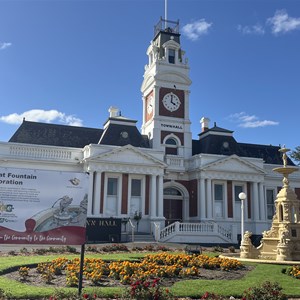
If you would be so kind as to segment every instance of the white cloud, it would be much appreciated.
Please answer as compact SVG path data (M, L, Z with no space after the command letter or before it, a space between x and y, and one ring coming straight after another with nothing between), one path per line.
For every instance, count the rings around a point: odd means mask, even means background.
M212 23L209 23L204 20L206 19L201 19L192 23L186 24L182 29L182 33L189 39L193 41L194 41L198 40L200 36L207 34L209 29L212 25Z
M254 34L255 35L263 35L265 34L265 30L263 26L259 24L255 24L257 25L247 26L238 25L237 29L243 34L248 35Z
M0 50L3 50L11 46L12 44L13 43L1 42L0 43Z
M32 109L34 110L27 111L20 114L14 113L9 115L3 116L0 117L0 121L10 124L21 124L24 118L28 121L43 122L48 123L57 121L57 122L68 125L77 126L82 126L82 120L72 115L67 115L64 113L60 112L56 110L48 110L48 111L37 109Z
M229 119L234 122L238 122L238 126L245 128L253 128L270 126L279 125L279 122L268 120L259 120L259 118L257 116L253 115L248 115L244 112L239 112L241 113L236 113L229 116Z
M300 29L300 18L296 18L290 17L286 11L284 10L277 10L274 15L273 17L267 19L267 24L271 26L273 34L286 33L293 30Z

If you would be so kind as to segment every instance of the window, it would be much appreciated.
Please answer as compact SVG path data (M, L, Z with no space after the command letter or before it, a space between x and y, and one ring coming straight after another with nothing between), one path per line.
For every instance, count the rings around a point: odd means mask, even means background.
M137 179L132 179L131 184L131 196L133 196L140 197L141 195L141 180Z
M166 144L165 153L171 155L176 155L178 154L177 145L177 141L173 138L168 138L165 143Z
M175 145L176 146L177 145L176 141L172 138L170 138L166 140L166 144L169 145Z
M174 64L175 62L175 50L173 49L169 49L168 52L168 59L169 63Z
M223 185L219 184L215 184L215 200L219 201L223 201Z
M107 189L107 195L114 196L118 195L117 194L117 191L118 179L116 178L108 178Z
M239 197L239 195L242 191L243 193L243 186L235 185L234 188L234 193L235 201L241 201Z
M134 178L136 179L131 179L131 189L130 208L130 215L133 216L137 212L141 212L143 211L142 208L143 207L142 202L142 179L138 179Z
M241 220L242 218L241 214L242 212L241 207L242 209L242 205L240 197L239 199L239 194L244 191L245 185L237 183L236 182L233 186L232 195L233 193L233 216L235 219L236 220ZM246 200L243 200L243 213L246 219L247 214L247 210L246 207L247 203Z
M165 188L164 191L164 195L177 196L182 196L181 192L178 190L174 188Z
M215 217L220 218L222 218L224 215L224 186L221 184L214 184L214 192L215 210Z
M267 189L266 191L267 203L267 219L271 220L273 217L275 212L274 203L274 192L273 188L271 191L271 189Z

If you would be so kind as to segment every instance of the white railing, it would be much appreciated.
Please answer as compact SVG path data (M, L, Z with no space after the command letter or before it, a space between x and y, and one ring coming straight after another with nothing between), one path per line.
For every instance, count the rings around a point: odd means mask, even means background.
M160 239L164 239L168 237L174 236L177 234L182 234L187 233L191 234L195 233L204 235L210 233L208 234L213 234L220 235L226 239L227 240L232 240L232 231L223 227L220 225L214 222L210 222L190 223L183 223L175 222L161 230L160 235Z
M131 220L132 219L129 219L129 223L131 228L131 234L132 236L131 241L134 242L134 234L135 224L134 226Z
M180 223L179 226L179 231L182 232L213 232L214 230L214 224L212 223L208 223L209 222L205 223Z
M10 146L10 155L26 157L35 158L57 159L71 159L72 153L70 150L56 149L52 149L48 147L43 148L37 147L20 146L12 145L14 146Z
M183 166L182 162L184 161L182 159L174 158L170 158L169 161L171 166L176 166L180 167L178 166Z
M218 224L218 228L217 229L219 234L225 237L226 237L231 240L232 238L232 230L229 230L219 225Z
M180 169L184 168L184 158L182 157L177 157L172 155L168 155L165 157L165 161L169 167L173 169L176 168L180 168Z
M154 233L153 231L154 235L155 241L158 242L160 238L160 223L153 222L154 228Z

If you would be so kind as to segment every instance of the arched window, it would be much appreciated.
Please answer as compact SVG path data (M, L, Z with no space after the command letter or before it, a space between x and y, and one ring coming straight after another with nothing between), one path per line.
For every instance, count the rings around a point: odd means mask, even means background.
M168 62L172 64L175 64L175 50L173 49L168 49Z
M164 191L164 195L175 196L182 196L182 194L178 189L172 188L165 188Z
M165 148L165 153L171 155L178 155L178 147L177 142L174 137L173 139L172 137L170 138L168 138L165 142L166 147Z

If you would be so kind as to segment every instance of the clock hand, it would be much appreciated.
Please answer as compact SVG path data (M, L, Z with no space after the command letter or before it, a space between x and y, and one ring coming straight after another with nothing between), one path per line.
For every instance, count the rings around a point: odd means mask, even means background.
M171 95L171 99L170 101L174 106L175 104L173 101L173 95Z

